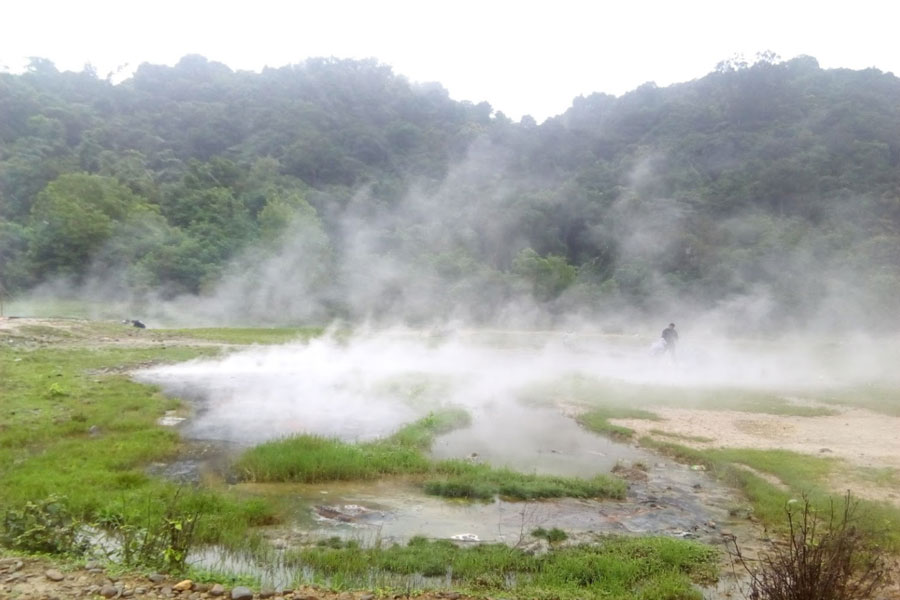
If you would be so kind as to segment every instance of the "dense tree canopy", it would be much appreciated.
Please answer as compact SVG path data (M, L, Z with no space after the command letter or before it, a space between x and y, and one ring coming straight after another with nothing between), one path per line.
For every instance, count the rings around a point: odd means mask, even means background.
M650 312L692 306L779 327L819 320L833 325L900 326L895 304L900 283L900 79L878 71L822 70L810 56L779 63L769 55L753 64L726 62L702 79L663 88L648 83L618 98L601 94L576 98L568 111L539 125L528 116L516 124L484 103L455 102L439 84L413 84L376 61L317 59L260 73L238 72L199 56L186 56L174 67L145 64L118 86L90 72L60 72L47 60L35 59L25 74L0 73L0 286L12 294L60 277L78 286L102 282L121 293L237 295L247 302L229 301L234 310L275 311L288 321L391 314L415 320L457 315L489 320L510 310L537 310L546 315Z

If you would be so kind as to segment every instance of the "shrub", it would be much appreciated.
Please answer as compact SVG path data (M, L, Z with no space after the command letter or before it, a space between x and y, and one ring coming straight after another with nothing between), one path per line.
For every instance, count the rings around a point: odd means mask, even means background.
M81 532L81 524L71 513L62 497L52 495L40 501L29 501L21 508L9 508L4 515L2 532L0 532L0 544L22 551L55 554L82 554L87 548L87 543Z
M761 600L866 600L874 597L876 591L886 583L886 570L874 537L854 525L857 504L848 491L841 506L836 508L833 501L826 515L819 514L805 495L801 501L791 500L785 508L788 530L788 540L775 543L770 551L762 553L756 561L745 557L737 543L733 542L732 557L748 573L750 581L750 598Z

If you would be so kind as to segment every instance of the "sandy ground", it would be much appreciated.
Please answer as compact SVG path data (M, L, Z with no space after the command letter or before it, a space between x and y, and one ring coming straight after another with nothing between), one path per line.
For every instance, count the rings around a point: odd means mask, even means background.
M850 487L860 496L887 501L900 505L900 490L893 487L880 486L859 476L860 468L896 470L900 475L900 419L858 408L828 406L839 411L837 415L812 417L771 415L724 410L718 411L672 408L656 408L652 410L664 420L616 419L614 423L634 429L640 435L651 435L651 430L662 431L677 436L703 437L712 441L698 442L683 438L670 438L674 442L699 449L720 448L783 449L821 457L835 457L846 461L844 467L838 469L832 487L839 493Z

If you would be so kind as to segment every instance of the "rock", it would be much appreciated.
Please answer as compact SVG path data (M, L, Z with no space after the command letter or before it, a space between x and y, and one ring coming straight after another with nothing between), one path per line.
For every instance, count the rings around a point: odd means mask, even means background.
M193 581L189 579L185 579L177 583L173 586L173 590L180 591L178 592L191 590L193 587Z
M161 588L160 593L162 595L165 597L170 597L174 595L173 589L170 585L166 585Z
M374 600L375 596L374 594L364 594L357 600Z
M51 580L57 582L61 581L65 579L65 575L64 575L59 571L55 569L48 569L45 573L46 578Z
M119 594L119 590L111 585L108 584L101 587L99 594L105 598L113 598Z
M198 583L200 584L195 584L193 589L198 592L200 593L204 593L209 591L211 587L211 585L207 583Z
M264 587L260 589L259 598L266 599L275 596L276 592L274 589L268 587Z
M97 561L93 560L90 560L85 563L84 567L86 570L97 569L98 569L102 568L102 564Z
M24 563L20 560L13 558L8 558L6 559L0 559L0 571L7 573L13 573L21 569Z
M225 587L218 583L214 585L209 590L209 595L216 597L221 596L225 594Z
M134 595L134 590L128 589L127 588L122 591L121 596L121 597L125 598L130 597Z
M159 583L164 582L166 578L163 574L155 573L148 576L148 580L154 583Z
M232 600L253 600L253 592L248 588L244 586L238 586L233 588L230 596Z

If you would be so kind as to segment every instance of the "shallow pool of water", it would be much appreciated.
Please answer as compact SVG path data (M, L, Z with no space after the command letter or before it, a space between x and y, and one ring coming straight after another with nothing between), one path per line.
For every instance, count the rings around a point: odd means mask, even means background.
M618 463L655 462L654 456L632 445L621 443L589 432L555 408L529 406L514 402L500 403L489 402L472 410L472 424L437 438L430 453L437 459L462 458L528 473L584 477L607 473Z

